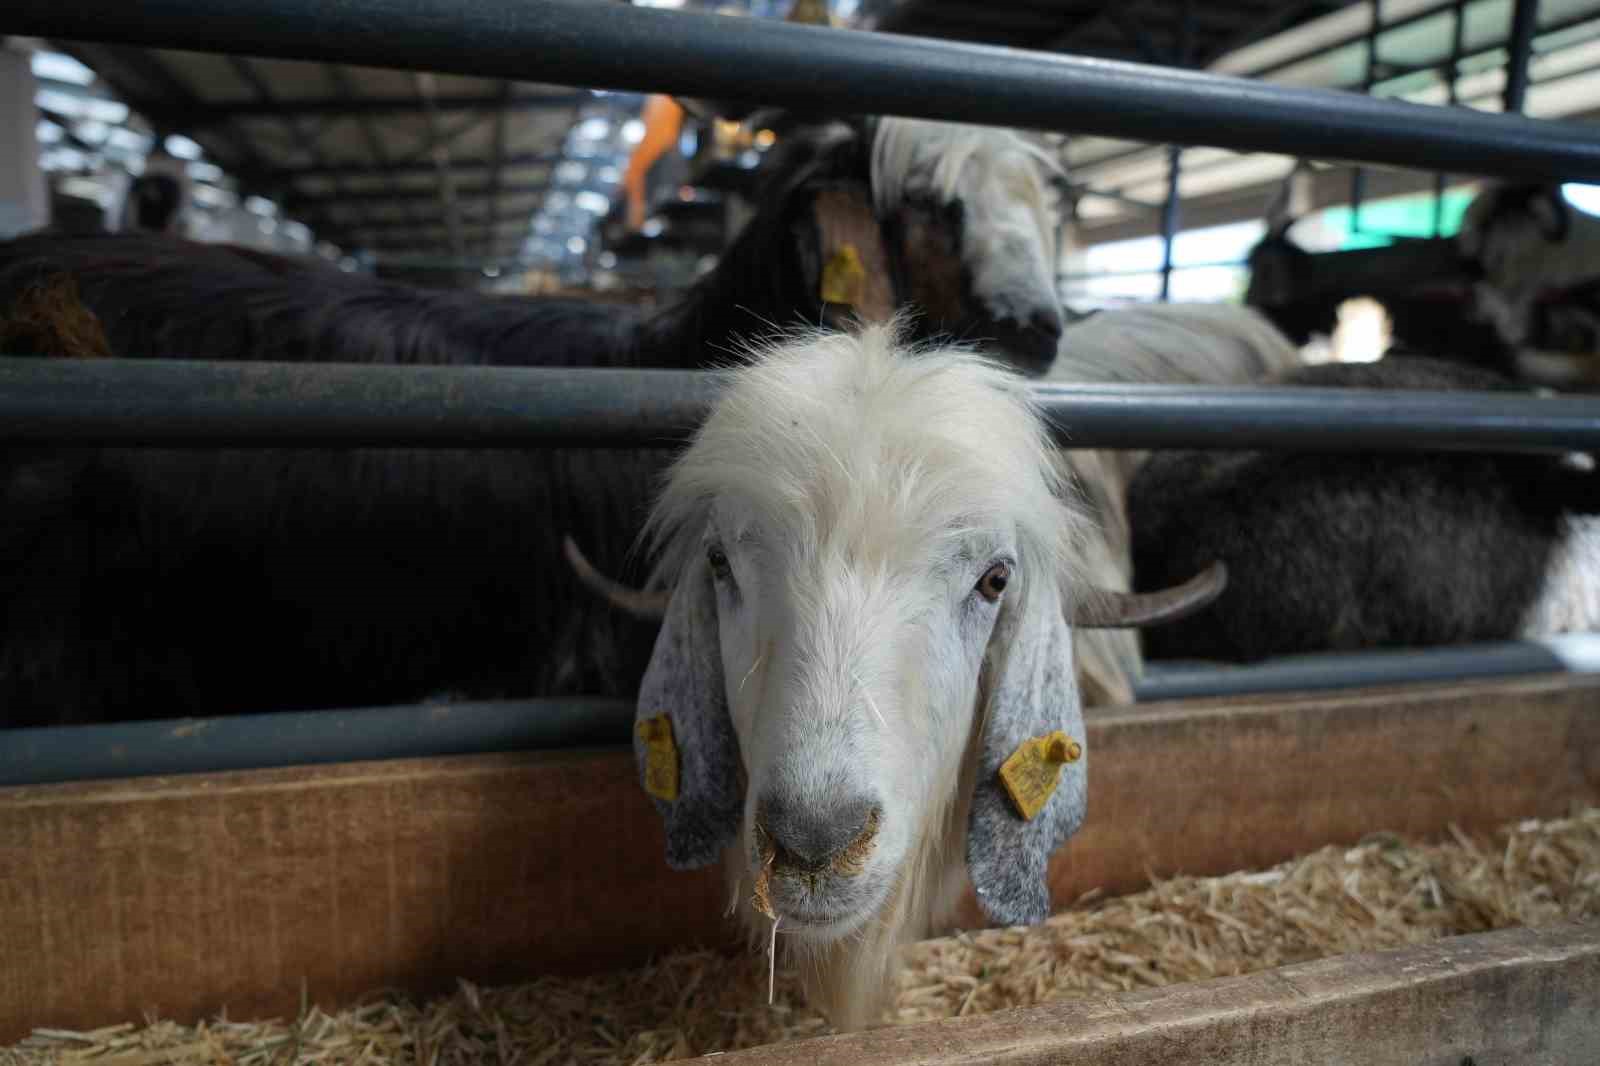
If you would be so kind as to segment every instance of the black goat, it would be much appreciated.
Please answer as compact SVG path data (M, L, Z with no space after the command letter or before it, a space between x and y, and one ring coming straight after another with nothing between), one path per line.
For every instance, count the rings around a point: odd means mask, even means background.
M29 449L8 452L0 470L0 725L15 726L413 701L445 692L468 697L631 693L651 649L655 626L616 613L579 589L558 552L562 533L573 533L611 572L622 572L654 480L670 457L668 451L244 450ZM419 289L224 248L155 237L32 237L0 245L0 309L43 276L67 274L104 325L115 355L393 364L684 367L729 361L741 336L820 320L818 228L808 212L822 191L843 189L871 211L860 140L836 135L796 140L769 184L760 211L714 270L674 306L646 315L611 306Z
M1137 475L1128 491L1136 589L1157 588L1201 561L1224 560L1229 570L1229 586L1214 605L1194 616L1145 632L1149 657L1246 661L1283 654L1393 646L1423 646L1534 635L1600 623L1600 557L1596 523L1576 516L1600 512L1596 480L1548 457L1508 455L1170 452L1155 454ZM1511 382L1482 370L1426 359L1401 357L1370 364L1332 364L1295 369L1270 380L1283 384L1383 389L1511 390Z

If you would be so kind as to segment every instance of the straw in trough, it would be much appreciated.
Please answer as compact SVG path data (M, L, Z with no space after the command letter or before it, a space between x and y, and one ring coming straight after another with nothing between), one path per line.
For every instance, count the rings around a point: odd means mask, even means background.
M1588 809L1561 820L1525 822L1477 839L1455 830L1447 841L1427 844L1379 832L1352 848L1330 847L1266 871L1211 878L1178 877L1126 898L1082 900L1037 928L978 931L920 943L906 951L892 1023L917 1022L1033 1004L1090 992L1132 989L1245 973L1341 953L1397 947L1452 935L1600 916L1600 809ZM410 1066L529 1066L648 1063L826 1033L826 1022L804 1006L796 973L778 970L775 1005L767 1006L767 961L756 953L734 958L704 951L675 953L638 969L581 979L545 979L514 987L484 990L462 981L455 995L421 1005L386 995L333 1015L308 1005L293 1022L246 1023L220 1019L191 1027L155 1020L80 1033L40 1029L16 1047L0 1050L0 1066Z

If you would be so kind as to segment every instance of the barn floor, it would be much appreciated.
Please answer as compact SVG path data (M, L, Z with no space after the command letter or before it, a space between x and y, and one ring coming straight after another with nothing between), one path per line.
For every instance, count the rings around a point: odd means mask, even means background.
M1376 832L1354 849L1329 847L1267 871L1161 881L1145 892L1114 899L1084 900L1035 929L986 931L924 942L908 951L892 1022L906 1023L1021 1006L1098 991L1114 991L1240 974L1337 954L1414 944L1446 936L1600 916L1600 809L1586 809L1566 819L1509 825L1490 837L1425 843ZM644 968L585 979L547 979L516 987L483 990L462 982L455 996L420 1005L384 995L336 1015L309 1006L294 1022L249 1023L218 1019L193 1028L155 1019L86 1033L40 1030L16 1047L0 1049L0 1066L72 1066L93 1061L118 1066L241 1066L437 1064L444 1066L645 1063L820 1034L829 1031L820 1017L801 1006L796 976L778 971L776 1006L766 1005L766 964L762 958L691 952L672 955Z

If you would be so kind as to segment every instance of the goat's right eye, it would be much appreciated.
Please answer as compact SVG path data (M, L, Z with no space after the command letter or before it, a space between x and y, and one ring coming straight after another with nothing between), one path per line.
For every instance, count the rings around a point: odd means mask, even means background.
M731 565L724 551L720 545L712 544L707 551L707 561L715 578L722 580L727 578L731 573Z

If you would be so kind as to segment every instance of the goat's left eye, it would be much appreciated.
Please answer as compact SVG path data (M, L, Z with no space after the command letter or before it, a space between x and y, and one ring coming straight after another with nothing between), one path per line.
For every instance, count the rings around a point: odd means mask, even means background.
M1007 563L999 562L990 567L984 574L975 587L979 594L986 600L990 602L997 602L1000 598L1008 583L1011 573L1010 567Z

